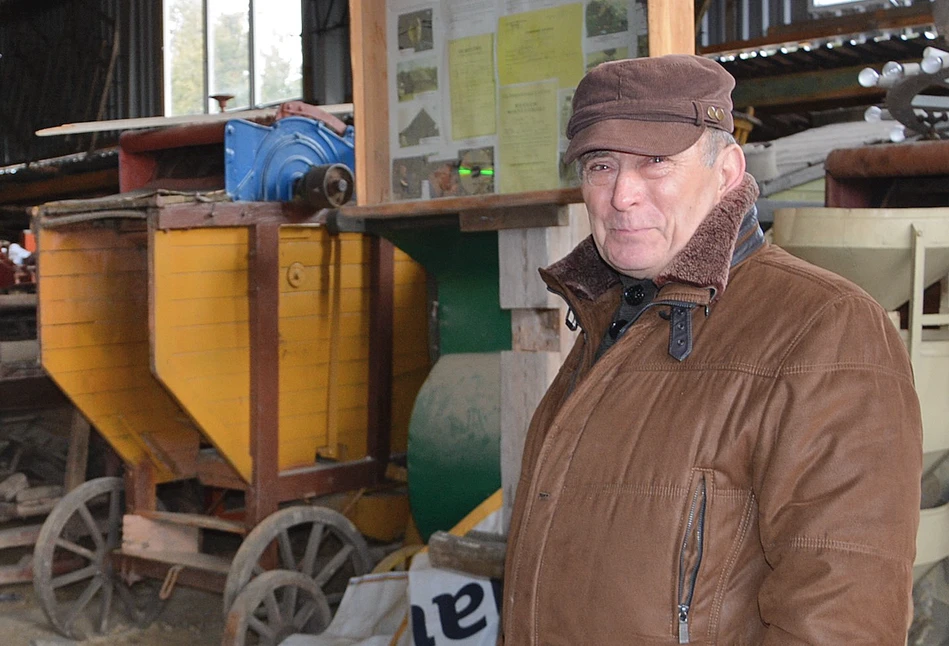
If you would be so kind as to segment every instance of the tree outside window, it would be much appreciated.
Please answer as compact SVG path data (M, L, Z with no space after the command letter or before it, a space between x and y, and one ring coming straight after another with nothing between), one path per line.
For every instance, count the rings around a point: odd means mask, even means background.
M165 114L169 116L216 112L219 104L210 96L221 95L233 97L227 100L227 109L244 108L276 103L302 96L301 0L165 0Z

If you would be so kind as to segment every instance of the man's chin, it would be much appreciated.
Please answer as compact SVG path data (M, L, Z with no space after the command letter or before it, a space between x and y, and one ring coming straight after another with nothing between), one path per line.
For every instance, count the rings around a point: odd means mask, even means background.
M652 279L659 273L652 264L647 264L643 261L632 261L629 259L617 259L616 261L607 263L617 272L637 279Z

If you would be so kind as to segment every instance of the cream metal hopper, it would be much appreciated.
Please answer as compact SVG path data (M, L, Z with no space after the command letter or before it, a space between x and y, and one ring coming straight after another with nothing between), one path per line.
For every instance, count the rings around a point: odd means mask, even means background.
M864 289L889 312L909 302L909 330L905 336L910 352L922 411L924 435L923 446L927 464L932 464L949 450L949 329L949 313L923 314L923 292L925 287L949 275L949 208L860 208L803 208L799 209L779 209L774 212L773 237L775 244L808 261L846 277ZM917 543L916 566L925 566L949 557L949 504L922 510ZM927 329L924 339L923 326L941 328Z

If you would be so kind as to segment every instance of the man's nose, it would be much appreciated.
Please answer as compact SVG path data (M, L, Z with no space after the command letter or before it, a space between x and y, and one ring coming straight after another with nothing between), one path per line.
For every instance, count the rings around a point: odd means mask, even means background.
M618 172L613 188L612 201L612 207L618 211L625 211L639 202L641 198L643 187L643 182L641 177L634 170L628 169L623 169Z

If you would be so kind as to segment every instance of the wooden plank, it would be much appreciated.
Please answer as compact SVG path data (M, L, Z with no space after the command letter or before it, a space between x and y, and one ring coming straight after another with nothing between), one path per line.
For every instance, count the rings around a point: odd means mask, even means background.
M570 230L564 226L543 228L515 229L498 231L499 267L499 291L500 305L503 309L526 308L557 308L562 299L548 291L537 273L538 268L548 266L568 253L571 248Z
M367 205L384 203L390 200L388 81L386 22L387 13L385 0L349 0L351 45L351 63L353 82L354 120L359 129L355 152L356 168L355 179L359 204Z
M18 494L29 487L29 483L26 475L18 472L10 475L0 483L0 500L7 502L15 500Z
M155 510L157 502L155 487L156 483L153 465L149 462L143 461L136 466L128 465L125 473L126 508L131 511L146 511Z
M459 216L459 226L461 231L487 231L522 228L562 226L568 223L567 209L555 204L539 204L506 208L486 209L478 209L461 212Z
M653 57L672 53L691 54L695 53L695 26L692 19L695 10L693 0L647 0L649 55Z
M512 332L512 350L519 351L542 352L561 352L561 340L564 324L563 312L560 308L536 309L517 308L511 310Z
M500 415L501 437L500 443L501 475L504 502L503 519L505 530L508 525L520 472L524 444L530 420L543 395L556 375L562 362L561 352L510 351L501 353L501 390Z
M197 553L199 549L199 527L182 523L170 523L163 520L149 517L150 514L160 514L160 512L143 510L135 514L127 514L123 515L122 540L122 550L139 553L144 555L154 551L163 552Z
M278 445L279 441L279 320L276 314L279 310L278 282L279 278L279 225L269 223L255 226L251 231L249 246L251 264L248 272L250 303L250 418L249 451L251 455L250 484L247 497L248 523L255 525L277 510L278 500L275 489L279 471Z
M0 294L0 313L21 310L35 310L38 302L36 294L17 294Z
M772 76L739 81L733 93L733 101L736 108L746 108L751 106L757 109L774 106L785 112L809 105L849 99L859 99L866 102L876 97L882 98L886 92L879 88L863 88L857 82L857 75L866 65Z
M318 210L291 202L216 202L208 204L200 203L192 203L166 206L161 209L158 216L158 228L162 230L219 227L246 227L258 224L273 223L298 224L323 224L326 220L326 210Z
M369 205L343 206L338 211L339 219L393 219L456 215L465 211L491 209L503 209L530 205L553 204L561 205L582 203L582 196L579 188L568 188L510 194L498 194L421 200Z
M224 460L216 450L210 449L204 449L199 452L197 460L197 476L202 484L227 489L246 490L247 484L238 474L236 470Z
M383 479L390 456L392 409L393 299L393 263L394 247L391 242L380 237L372 237L370 244L370 290L371 294L369 320L369 362L368 371L369 405L366 434L367 454L377 461L376 482Z
M115 168L76 174L62 174L54 178L18 183L4 183L0 188L0 204L34 203L38 201L54 199L62 195L73 195L86 192L117 192L119 187L117 167Z
M226 559L205 554L185 555L180 564L186 567L176 575L177 585L199 589L219 594L223 592L227 575L225 565L230 566ZM160 582L165 580L170 569L178 564L176 554L152 553L144 555L115 553L114 557L116 570L133 579L137 577L153 579Z
M478 576L499 579L503 579L506 550L506 541L504 535L493 535L489 537L480 537L476 535L456 536L443 531L436 531L430 538L428 545L432 566Z
M207 554L182 551L161 551L153 550L145 551L123 548L119 553L120 555L169 565L180 565L186 568L214 574L227 575L231 565L230 561L224 558Z
M276 117L277 108L263 108L261 109L232 111L212 114L194 115L186 115L174 117L146 117L99 121L69 123L58 126L41 129L35 132L36 136L61 136L84 133L152 128L225 122L232 119L258 120ZM344 116L353 113L353 104L319 105L322 110L334 115Z
M838 35L852 34L878 30L897 30L905 28L927 26L933 24L933 14L931 2L913 4L908 7L895 7L871 10L837 16L823 15L818 19L794 22L788 25L776 24L769 26L767 36L747 40L725 42L701 48L701 54L727 54L789 43L797 44Z
M138 513L140 517L165 524L184 526L191 528L207 529L242 535L247 534L247 529L244 524L209 515L201 514L180 513L156 511L146 511Z
M282 472L276 484L276 497L282 502L353 490L363 487L374 481L378 466L373 459L367 457L360 460L329 465L320 465Z
M65 469L64 484L66 492L70 491L85 482L88 459L88 454L90 430L90 424L77 408L73 413L70 430L70 441Z

